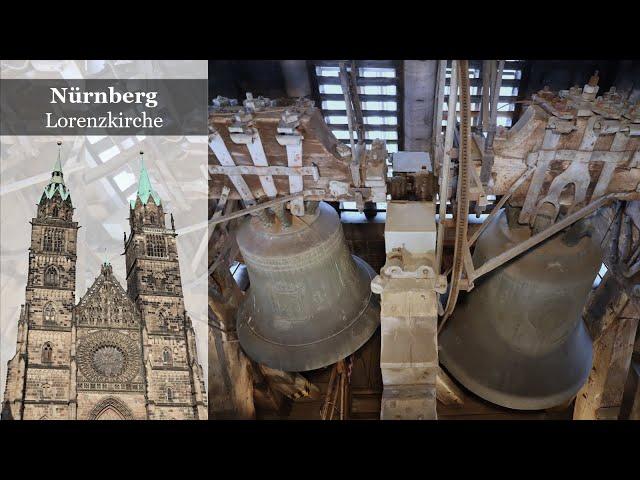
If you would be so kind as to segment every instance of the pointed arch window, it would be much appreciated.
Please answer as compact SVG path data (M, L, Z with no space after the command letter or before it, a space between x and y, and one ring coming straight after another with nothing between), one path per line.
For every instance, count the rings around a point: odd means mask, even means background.
M150 222L151 224L155 224L155 215L151 214L149 218L150 218Z
M48 364L52 363L53 357L53 350L52 346L50 342L46 342L43 346L42 350L41 361L44 364Z
M172 355L170 349L166 346L163 351L162 356L163 364L168 366L172 365Z
M173 392L171 388L167 388L166 391L166 401L168 402L172 402L174 397L174 396Z
M52 216L56 218L59 216L59 209L57 205L55 206L53 206L52 212Z
M49 304L46 304L43 310L44 322L47 323L54 323L55 321L56 314L55 309L52 303L47 303Z
M57 268L53 266L50 266L45 270L44 281L45 286L59 286L59 274Z
M165 239L160 235L148 235L146 239L147 255L155 257L166 257L166 250Z

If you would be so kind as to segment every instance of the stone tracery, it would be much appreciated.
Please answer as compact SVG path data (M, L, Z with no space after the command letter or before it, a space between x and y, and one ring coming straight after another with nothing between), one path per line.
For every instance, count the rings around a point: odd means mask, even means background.
M80 371L86 378L92 381L109 383L118 382L130 382L140 373L141 364L139 346L134 338L116 331L106 330L100 330L78 340L77 360Z

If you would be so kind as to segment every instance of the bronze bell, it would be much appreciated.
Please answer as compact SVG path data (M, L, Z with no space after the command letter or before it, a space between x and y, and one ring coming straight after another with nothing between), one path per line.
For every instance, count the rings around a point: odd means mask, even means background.
M240 344L250 358L270 367L286 371L305 371L319 368L335 363L359 349L373 334L379 323L379 302L369 287L375 271L359 257L350 255L336 210L322 201L317 207L309 204L303 217L290 216L282 208L275 217L266 212L259 217L249 218L239 227L236 238L249 273L250 287L237 315L237 330Z
M601 263L601 250L578 224L565 232L561 232L477 281L474 289L461 297L454 313L440 335L440 359L449 372L468 389L490 402L513 409L527 410L542 409L559 405L571 399L587 380L592 364L592 343L581 316L583 307ZM476 267L531 236L529 227L508 221L504 210L486 229L478 240L472 260Z

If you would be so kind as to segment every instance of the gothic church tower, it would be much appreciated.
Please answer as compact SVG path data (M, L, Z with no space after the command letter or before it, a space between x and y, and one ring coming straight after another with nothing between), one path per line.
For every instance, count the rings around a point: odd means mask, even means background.
M158 194L152 187L147 170L142 162L136 198L131 201L129 221L131 232L125 241L127 292L139 309L145 328L145 332L148 410L150 419L207 419L207 413L202 370L198 362L195 341L195 334L184 304L173 215L170 229L166 226L164 207Z
M31 244L29 250L29 262L25 301L19 318L17 351L9 363L2 418L28 419L75 418L75 401L71 379L72 359L72 318L75 299L77 236L78 224L73 221L73 208L70 192L65 184L59 152L51 177L38 202L36 217L31 220Z
M73 208L58 156L49 182L39 200L36 217L31 220L32 230L25 304L20 313L16 354L9 362L4 400L2 406L2 419L88 419L92 420L207 419L206 397L202 369L198 362L194 330L184 305L173 221L171 216L171 230L166 227L162 202L152 187L146 169L142 166L137 194L130 206L131 233L125 243L127 290L123 288L113 273L112 265L105 261L93 284L75 305L77 223L73 221Z

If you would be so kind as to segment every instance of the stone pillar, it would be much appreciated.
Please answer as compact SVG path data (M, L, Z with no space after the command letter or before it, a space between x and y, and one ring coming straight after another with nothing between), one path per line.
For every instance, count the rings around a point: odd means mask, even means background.
M432 202L389 202L385 232L387 260L379 275L371 282L372 291L381 295L381 367L384 387L381 406L381 419L436 419L436 385L438 370L437 331L437 293L443 293L447 279L434 273L435 221L435 208Z

